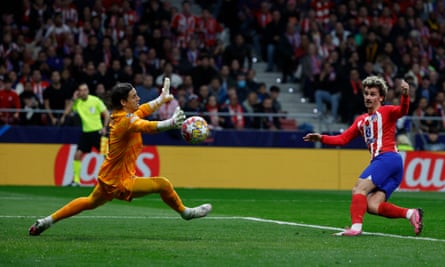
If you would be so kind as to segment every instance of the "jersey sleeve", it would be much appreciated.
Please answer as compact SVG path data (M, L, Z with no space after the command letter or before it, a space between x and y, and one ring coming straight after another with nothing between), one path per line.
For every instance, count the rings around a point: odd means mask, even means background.
M338 135L331 136L327 135L322 135L321 141L323 144L332 145L338 145L342 146L348 143L352 140L358 136L360 136L360 132L357 125L358 123L358 119L356 119L352 125L346 130L342 133Z
M100 98L97 98L97 107L100 112L101 113L106 110L107 110L107 108L104 103Z
M130 131L134 132L151 133L156 133L158 132L157 128L158 122L156 121L149 121L141 118L135 114L128 114L129 120L129 127Z
M408 114L409 108L410 100L409 96L406 96L402 95L400 99L400 105L396 106L391 106L392 109L390 113L392 118L392 119L396 120Z
M154 111L150 106L148 103L143 103L145 104L140 105L137 111L134 112L135 115L141 118L147 117L147 116L151 115Z

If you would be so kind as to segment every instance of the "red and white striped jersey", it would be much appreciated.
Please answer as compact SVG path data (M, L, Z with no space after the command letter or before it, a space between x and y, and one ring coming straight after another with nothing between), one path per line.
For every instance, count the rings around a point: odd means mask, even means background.
M396 130L396 121L408 113L409 105L409 96L401 96L400 106L388 105L382 106L373 113L371 114L366 113L358 116L350 127L342 133L334 136L322 135L321 143L332 145L344 145L346 144L358 136L362 136L371 154L371 159L385 152L396 152L397 150L395 138Z

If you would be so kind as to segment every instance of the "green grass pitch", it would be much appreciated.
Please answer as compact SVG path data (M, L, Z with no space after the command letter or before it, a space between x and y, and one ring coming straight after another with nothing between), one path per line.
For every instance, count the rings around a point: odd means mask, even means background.
M388 219L370 215L365 216L364 228L365 234L358 237L340 237L331 235L350 223L349 214L350 191L251 190L221 189L176 189L186 205L192 206L207 202L213 203L213 211L207 218L188 221L184 221L161 201L158 195L151 195L137 199L130 203L115 200L95 210L85 212L56 224L40 236L29 236L27 230L36 218L47 215L75 197L87 195L92 188L1 186L0 191L0 266L206 266L431 266L443 266L445 259L445 193L421 192L395 192L390 200L396 204L409 207L423 207L425 214L424 231L420 237L415 237L408 221L401 219Z

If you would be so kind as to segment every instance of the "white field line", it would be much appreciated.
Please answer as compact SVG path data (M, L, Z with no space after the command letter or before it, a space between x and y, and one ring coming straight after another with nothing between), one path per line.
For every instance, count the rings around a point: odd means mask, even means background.
M293 226L306 228L310 228L324 230L339 231L343 231L345 228L340 228L327 226L307 224L298 223L267 219L258 218L254 217L230 216L210 216L205 218L207 220L244 220L265 223L269 223L273 224ZM180 218L176 216L175 217L169 216L123 216L90 216L78 215L71 218L86 219L170 219L175 220ZM441 239L425 237L410 236L406 236L383 233L373 232L363 232L362 235L377 236L388 237L402 239L422 240L427 241L441 242L445 242L445 239ZM32 216L10 215L0 215L0 219L5 218L5 219L26 218L32 218L34 219L41 216Z

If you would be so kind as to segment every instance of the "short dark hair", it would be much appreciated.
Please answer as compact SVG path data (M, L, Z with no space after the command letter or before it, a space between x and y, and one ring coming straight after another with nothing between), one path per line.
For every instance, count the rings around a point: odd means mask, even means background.
M133 86L129 83L118 83L112 88L111 93L111 106L113 110L118 110L123 108L122 103L121 105L121 100L127 100L129 92L133 89Z
M274 85L273 84L270 88L270 92L280 92L280 88L278 86Z

